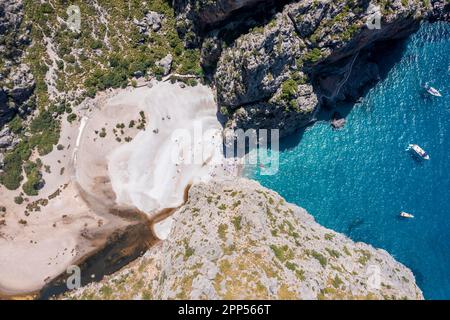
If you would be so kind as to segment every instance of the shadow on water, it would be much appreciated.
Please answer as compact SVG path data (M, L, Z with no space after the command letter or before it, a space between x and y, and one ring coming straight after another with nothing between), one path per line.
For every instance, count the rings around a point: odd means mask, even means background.
M410 158L414 161L417 166L423 167L425 163L424 161L426 161L419 156L414 153L410 152L409 153Z
M279 147L279 149L281 152L290 150L296 147L300 142L305 132L308 128L310 125L309 126L302 128L298 130L292 134L286 137L281 139Z
M355 218L348 226L346 232L347 235L352 236L352 234L353 232L364 224L364 219L360 218Z
M412 267L414 266L409 266L409 267L413 274L416 280L416 282L420 289L422 287L425 281L424 275L419 271L419 269Z

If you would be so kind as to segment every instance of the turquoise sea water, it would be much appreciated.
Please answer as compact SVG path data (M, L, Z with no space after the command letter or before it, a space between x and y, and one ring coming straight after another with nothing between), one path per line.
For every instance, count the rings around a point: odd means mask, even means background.
M261 176L255 168L248 174L265 186L277 191L289 201L307 209L320 224L345 234L357 241L363 241L386 250L412 270L427 299L450 299L450 24L437 23L432 25L423 25L419 31L409 39L401 57L383 80L368 92L362 103L356 104L347 117L348 121L344 129L337 131L331 129L329 123L319 122L306 130L283 140L279 172L273 176ZM418 161L405 151L409 143L417 143L430 153L431 160L427 162ZM441 91L443 98L429 97L420 86L426 82ZM415 214L415 219L399 219L400 210Z

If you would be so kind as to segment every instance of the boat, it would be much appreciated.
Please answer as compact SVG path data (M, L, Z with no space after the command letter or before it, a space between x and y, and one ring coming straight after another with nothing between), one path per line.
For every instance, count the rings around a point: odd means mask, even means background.
M414 216L412 214L405 212L402 211L400 214L401 217L406 218L414 218Z
M426 151L424 151L421 147L416 144L409 144L409 146L407 150L412 150L419 156L423 159L425 160L429 160L430 158Z
M426 86L425 88L427 92L431 95L438 97L442 97L442 94L436 89L430 86Z

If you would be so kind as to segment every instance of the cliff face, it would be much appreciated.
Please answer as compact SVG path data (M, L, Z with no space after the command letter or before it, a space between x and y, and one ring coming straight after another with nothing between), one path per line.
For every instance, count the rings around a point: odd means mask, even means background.
M198 47L202 41L202 35L214 26L220 24L238 11L248 9L253 10L259 6L269 6L275 2L274 0L188 0L173 0L173 6L177 15L177 30L184 38L186 47Z
M20 0L2 0L0 4L0 127L18 113L25 113L35 90L39 107L48 108L48 102L69 103L76 108L75 97L95 96L96 92L111 87L126 86L133 77L159 77L170 71L187 75L203 75L198 63L200 44L202 66L212 69L220 110L229 117L225 134L232 134L235 128L280 128L283 136L311 122L322 105L360 98L362 89L379 79L378 64L371 57L371 52L384 42L403 38L415 31L423 19L449 19L449 3L445 0L416 1L320 0L284 1L243 0L174 0L171 8L165 0L157 0L131 4L126 1L99 4L95 1L79 3L87 30L74 37L56 17L65 17L66 5L53 0L46 6L29 1L26 15ZM362 298L423 298L411 272L385 252L351 240L319 225L302 209L286 203L277 194L247 180L216 182L191 188L189 202L175 213L175 221L169 240L154 247L132 265L96 284L91 285L68 295L73 297L128 298L301 298L305 299ZM15 140L11 129L4 127L0 132L0 148L9 149ZM381 15L381 29L369 29L366 24L368 16L377 12L378 5ZM373 265L381 273L380 289L371 288L369 279ZM27 56L34 77L23 62L23 49L31 49ZM53 126L47 126L46 138L54 135ZM173 63L161 63L168 55L173 56ZM24 15L32 22L33 28L22 21ZM261 8L268 8L261 18L257 18ZM134 19L122 19L125 11ZM189 46L193 50L184 50L182 40ZM22 173L21 163L15 170Z
M21 26L24 14L22 1L16 0L5 0L0 2L0 171L3 167L4 163L4 152L17 145L19 141L15 134L5 125L17 114L25 115L33 106L33 101L32 96L35 86L34 78L30 71L29 67L23 63L23 50L30 43L29 34L29 29Z
M222 21L229 17L234 11L264 2L266 0L193 0L174 0L173 3L175 8L178 13L202 26L204 26L217 23Z
M277 193L261 187L258 183L244 179L195 184L190 190L188 202L174 214L174 222L168 240L151 249L132 265L98 283L94 283L65 295L70 298L93 298L118 299L122 298L165 299L181 298L190 299L423 299L422 294L410 270L396 261L386 252L362 243L356 243L342 235L321 226L303 209L287 203ZM380 277L377 283L375 272Z
M22 52L24 47L29 44L30 40L28 36L30 30L21 26L24 14L22 1L10 0L0 1L0 59L1 63L0 70L0 126L9 120L17 112L25 113L30 106L27 101L32 94L35 85L33 77L28 67L22 63Z
M354 101L362 95L363 89L379 80L377 61L372 61L371 54L377 46L387 41L395 41L406 37L418 29L420 21L427 19L448 19L449 5L442 1L399 1L388 2L359 0L353 1L305 0L287 5L270 21L240 36L221 52L214 78L217 88L217 97L222 112L230 118L226 127L230 130L238 128L280 128L282 135L286 135L314 120L314 116L320 105L327 104L332 105L339 101L345 100ZM221 40L214 38L207 38L204 44L210 48L222 48ZM380 29L376 26L378 15L380 19ZM219 56L216 50L210 50L215 57ZM209 65L214 65L205 58Z

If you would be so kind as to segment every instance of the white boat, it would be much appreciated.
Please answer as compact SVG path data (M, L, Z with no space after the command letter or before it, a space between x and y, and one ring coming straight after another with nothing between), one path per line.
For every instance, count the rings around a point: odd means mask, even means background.
M402 211L400 214L401 217L408 218L414 218L414 216L412 214L405 212Z
M421 147L416 144L410 144L408 149L406 150L412 150L419 156L423 159L428 160L430 159L430 157L427 153L427 152L422 149Z
M442 94L436 89L432 87L426 87L427 92L432 95L438 97L442 97Z

